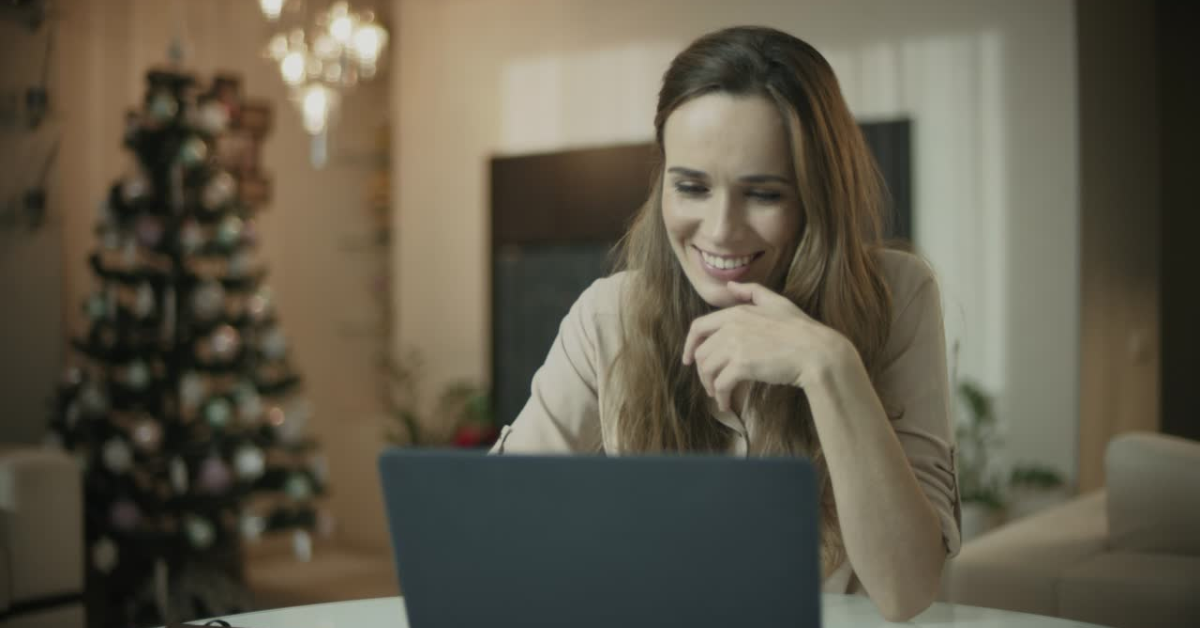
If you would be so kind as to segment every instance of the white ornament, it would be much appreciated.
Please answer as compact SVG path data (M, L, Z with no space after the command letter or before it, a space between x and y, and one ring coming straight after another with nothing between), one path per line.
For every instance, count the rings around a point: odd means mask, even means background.
M288 479L285 484L285 493L292 499L299 502L308 500L312 495L312 488L308 478L303 475L298 473L293 473Z
M206 184L202 194L202 203L205 208L214 211L219 209L233 198L237 191L237 180L227 172L222 171L216 175Z
M128 384L133 388L139 390L144 388L149 382L151 374L148 366L143 361L139 360L131 363L128 367L126 375Z
M227 127L229 120L229 116L225 106L215 101L209 101L200 106L196 114L194 123L200 129L212 135L217 135L223 132Z
M130 447L123 439L117 438L112 438L105 443L102 454L103 460L106 467L111 471L118 473L123 473L127 471L131 468L133 460L133 453Z
M135 314L140 318L147 318L153 313L155 305L154 292L149 283L144 283L139 286L136 297L134 309Z
M224 308L225 292L220 282L216 281L208 281L196 288L192 295L192 306L194 314L200 319L209 320L218 317Z
M185 462L180 458L177 457L172 459L169 465L169 475L171 484L177 495L183 495L187 493L189 486L189 478L188 469Z
M94 565L101 573L108 574L114 569L118 561L118 549L114 542L107 537L101 537L92 548L92 560Z
M195 409L200 405L207 393L207 387L202 377L198 374L194 372L188 372L181 377L180 390L180 401L183 407L189 409Z
M266 527L266 523L263 517L255 515L245 515L241 518L239 526L241 534L243 538L251 541L259 539L265 531Z
M264 336L261 342L260 347L265 356L271 359L276 360L282 359L286 355L287 347L287 343L286 338L281 330L277 327L272 327Z
M88 382L84 387L80 394L80 403L84 412L90 415L95 415L102 414L108 410L108 399L99 385L95 382Z
M264 474L265 470L265 457L261 449L248 445L241 447L235 454L234 459L234 465L239 478L248 481L256 480Z
M305 562L310 562L312 559L313 548L311 535L305 530L296 530L293 536L293 550L298 561Z
M190 543L198 549L205 549L211 546L215 539L215 531L212 523L203 518L194 515L188 517L185 526L187 537Z

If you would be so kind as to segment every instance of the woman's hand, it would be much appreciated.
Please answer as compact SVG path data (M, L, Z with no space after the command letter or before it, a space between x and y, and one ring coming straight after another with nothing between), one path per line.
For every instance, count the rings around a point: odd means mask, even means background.
M694 363L708 395L715 398L721 411L729 410L734 389L741 382L756 381L772 384L808 387L833 373L844 372L844 366L862 365L856 349L842 334L816 321L786 298L760 285L729 282L728 287L743 303L698 318L691 325L684 349L683 362L686 366Z

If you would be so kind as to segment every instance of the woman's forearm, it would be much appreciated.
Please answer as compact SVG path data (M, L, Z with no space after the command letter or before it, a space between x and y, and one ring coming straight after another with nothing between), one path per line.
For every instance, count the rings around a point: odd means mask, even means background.
M853 359L819 373L805 387L818 435L827 462L847 554L862 585L889 621L905 621L927 608L936 595L945 558L939 520L921 490L861 361Z

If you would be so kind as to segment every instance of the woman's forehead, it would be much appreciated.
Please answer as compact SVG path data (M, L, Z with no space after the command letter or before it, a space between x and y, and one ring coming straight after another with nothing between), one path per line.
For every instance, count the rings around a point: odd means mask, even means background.
M664 130L664 149L668 168L679 167L703 171L714 177L729 178L766 174L786 176L791 174L787 134L778 110L773 102L762 96L734 96L723 93L713 93L694 98L678 107L667 119Z

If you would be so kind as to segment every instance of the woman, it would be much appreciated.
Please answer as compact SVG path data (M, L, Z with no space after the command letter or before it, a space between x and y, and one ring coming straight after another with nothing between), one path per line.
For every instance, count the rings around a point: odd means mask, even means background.
M825 591L866 591L889 620L910 619L934 600L945 559L959 550L959 514L939 290L928 267L912 255L883 249L880 234L883 185L827 61L807 43L772 29L741 27L705 35L676 57L664 76L655 123L662 163L650 197L622 243L623 271L595 282L573 305L544 364L534 377L530 401L496 444L494 452L731 452L741 455L805 455L814 461L822 495L821 550Z

